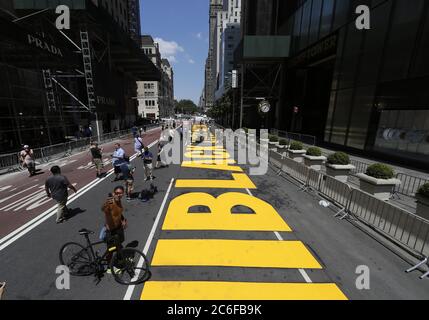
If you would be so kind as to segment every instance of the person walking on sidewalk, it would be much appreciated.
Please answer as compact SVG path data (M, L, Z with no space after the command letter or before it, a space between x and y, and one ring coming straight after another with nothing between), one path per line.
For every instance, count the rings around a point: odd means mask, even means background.
M36 168L34 154L32 149L27 145L25 145L20 153L20 161L23 167L28 169L29 173L29 177L35 176L36 172Z
M142 159L144 164L145 174L145 181L152 180L155 178L152 174L153 168L153 154L150 152L148 147L145 147L142 155Z
M135 169L136 168L131 165L129 157L124 157L124 161L121 165L121 169L122 177L125 183L125 190L127 195L127 199L128 201L132 200L132 194L134 187L134 175Z
M47 179L45 183L45 190L48 198L54 199L58 204L57 212L57 216L56 220L57 224L64 222L66 219L66 214L68 211L67 205L68 197L68 189L70 189L77 193L77 189L73 186L65 176L61 175L61 170L59 166L55 166L51 168L52 176Z
M90 150L92 158L92 161L96 169L96 177L99 178L102 176L101 170L103 169L103 164L102 155L103 149L99 147L98 143L96 143L94 142L91 147Z
M112 156L112 164L114 168L115 177L114 181L118 181L119 180L119 176L121 172L120 167L124 160L125 155L125 151L122 149L120 144L116 142L115 147L115 151Z

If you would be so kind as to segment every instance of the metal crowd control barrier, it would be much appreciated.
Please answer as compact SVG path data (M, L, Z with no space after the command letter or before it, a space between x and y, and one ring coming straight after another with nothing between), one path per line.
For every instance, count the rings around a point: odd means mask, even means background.
M334 178L328 175L322 174L321 177L320 185L319 189L320 193L333 202L342 209L334 215L337 216L344 212L344 215L340 218L343 219L348 215L347 210L349 202L350 194L352 190L349 185Z
M131 129L109 133L98 137L86 138L74 141L33 149L35 159L37 163L45 163L52 160L70 156L74 151L78 150L83 151L89 147L92 141L97 141L100 143L106 143L132 135ZM0 170L4 173L23 169L20 164L19 157L19 151L14 153L0 155ZM149 127L148 125L147 130L158 126L154 125Z
M428 243L429 237L429 221L394 205L376 198L358 189L353 189L350 196L350 200L348 208L349 213L380 231L384 234L406 247L419 258L429 257L429 247Z
M351 171L352 174L362 173L366 173L367 169L370 165L369 163L366 163L353 159L350 160L351 164L356 168Z
M302 183L303 183L302 188L303 189L307 186L306 184L309 172L310 169L306 166L293 160L289 158L285 158L281 160L282 166L282 170L296 180Z
M277 167L281 163L281 171L303 184L301 190L305 191L310 189L318 191L320 195L328 199L343 209L334 215L337 216L343 214L340 220L350 216L368 225L422 261L418 264L407 271L408 272L415 270L429 261L429 221L390 203L381 200L358 189L352 188L347 184L320 172L309 168L302 164L288 158L284 158L281 154L273 152L270 155L270 163ZM420 277L423 278L429 276L429 272Z
M419 188L424 184L429 182L429 180L424 178L418 177L413 176L402 173L397 173L396 178L400 180L401 184L396 186L394 190L394 195L399 194L412 197L415 196Z

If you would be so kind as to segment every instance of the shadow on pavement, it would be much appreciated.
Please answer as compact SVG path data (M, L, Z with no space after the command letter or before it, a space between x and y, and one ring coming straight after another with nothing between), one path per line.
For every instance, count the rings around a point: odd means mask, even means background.
M79 208L75 208L73 209L69 209L68 213L66 217L67 220L69 220L73 218L78 215L83 213L87 211Z

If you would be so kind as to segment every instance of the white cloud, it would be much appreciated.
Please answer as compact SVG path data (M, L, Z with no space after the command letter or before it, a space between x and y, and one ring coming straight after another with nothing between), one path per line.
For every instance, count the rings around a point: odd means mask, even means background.
M176 55L181 52L185 52L184 48L180 46L177 42L173 41L167 41L161 38L156 38L153 40L159 44L159 46L160 52L162 57L168 59L171 63L177 62Z
M196 36L198 39L202 39L203 37L202 32L200 32L196 34Z
M191 64L195 64L195 61L193 59L189 59L188 62Z

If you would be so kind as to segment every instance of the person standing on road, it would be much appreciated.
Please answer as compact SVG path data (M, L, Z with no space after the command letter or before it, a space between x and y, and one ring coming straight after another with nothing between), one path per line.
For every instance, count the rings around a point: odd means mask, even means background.
M96 143L94 142L91 147L90 150L92 158L92 161L96 169L96 177L99 178L102 176L101 170L103 169L103 164L102 155L103 149L99 147L98 143Z
M143 164L144 162L145 176L145 181L152 180L155 178L152 174L153 168L153 154L150 152L148 147L145 147L144 150L145 150L143 154L142 153Z
M116 142L115 147L115 151L112 156L112 162L114 169L115 177L114 181L118 181L119 180L119 176L121 172L120 167L124 160L125 155L125 151L122 149L120 144Z
M137 154L138 152L138 156L141 156L142 152L144 148L144 145L143 140L140 136L136 136L134 139L134 149Z
M105 202L102 207L102 210L105 216L105 223L106 231L105 240L107 244L108 248L115 246L120 246L125 240L125 236L124 231L127 226L127 220L123 214L124 208L123 208L121 200L125 192L124 187L118 185L114 190L114 194L109 194L109 198ZM110 254L106 259L110 260L112 255Z
M52 176L47 179L45 183L45 190L48 198L52 198L58 203L56 223L58 224L64 222L66 219L66 214L68 211L67 205L68 197L68 189L70 189L77 193L77 189L73 186L65 176L61 175L61 170L59 166L55 166L51 168Z
M20 154L20 161L23 167L28 169L29 173L29 177L35 176L36 172L36 168L33 150L27 145L26 144Z
M134 125L131 130L132 130L133 137L136 138L137 136L137 134L138 130L136 126Z
M128 201L132 200L132 195L134 184L134 176L135 168L131 165L129 157L124 157L124 161L121 165L121 169L122 177L125 183L125 190L127 195L127 199Z

